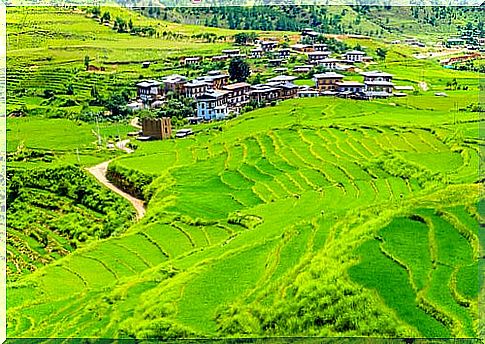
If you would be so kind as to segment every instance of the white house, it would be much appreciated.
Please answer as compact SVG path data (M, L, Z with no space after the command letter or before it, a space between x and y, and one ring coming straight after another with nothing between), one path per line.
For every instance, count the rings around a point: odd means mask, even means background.
M148 102L148 101L156 99L156 97L162 93L161 87L161 83L157 81L153 80L148 80L139 83L135 86L137 86L137 94L140 99L144 102Z
M358 62L362 62L365 55L365 53L361 51L355 50L350 50L352 51L348 51L342 56L345 60L349 61Z
M196 98L197 104L197 117L202 118L206 120L219 120L223 119L227 116L228 112L227 101L227 97L230 91L215 90L211 90L206 92L200 96Z

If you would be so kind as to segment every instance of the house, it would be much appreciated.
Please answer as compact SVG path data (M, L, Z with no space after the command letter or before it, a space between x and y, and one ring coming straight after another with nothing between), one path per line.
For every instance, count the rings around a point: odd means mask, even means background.
M150 64L150 62L143 62L142 65L143 70L144 69L149 68Z
M361 51L355 50L350 50L352 51L347 51L346 53L342 55L343 59L354 62L362 62L365 55L365 53Z
M318 91L322 92L323 91L336 91L338 87L337 84L342 81L344 77L343 75L333 72L325 72L327 73L317 74L314 75L315 87Z
M250 55L251 58L259 59L262 58L263 54L263 49L259 48L254 48L256 49L252 49Z
M301 35L301 40L307 39L308 40L315 41L316 39L316 38L321 34L317 32L310 28L306 28L302 30Z
M286 73L288 70L289 69L285 67L281 67L279 68L275 68L274 71L276 73L283 74L281 73Z
M261 49L265 52L271 51L273 50L277 47L278 43L279 42L273 41L260 41L260 44L259 42Z
M229 59L229 56L227 55L216 55L218 56L213 56L211 60L213 61L211 62L214 62L225 61Z
M156 99L159 96L163 93L161 87L161 83L157 81L153 80L147 80L136 84L137 88L137 95L142 101L146 103Z
M369 81L391 81L394 75L383 72L377 71L370 71L368 72L364 72L360 73L364 78L364 82Z
M162 118L153 119L149 118L143 118L142 123L142 136L151 138L156 139L166 139L171 137L172 133L171 118L167 117Z
M313 51L317 51L315 52L322 51L327 51L327 45L325 44L313 44Z
M411 45L416 43L419 41L415 38L410 38L408 39L404 39L404 43L407 44Z
M185 97L190 98L196 99L199 96L203 94L208 90L210 86L208 83L202 81L196 80L192 80L194 81L189 82L184 85L184 93Z
M291 50L287 48L283 48L285 49L280 49L276 51L278 58L282 59L286 59L290 57L290 52Z
M206 76L198 77L196 80L207 83L210 87L211 88L216 89L220 89L225 85L227 84L229 79L229 75L221 73L221 71L217 70L212 70L214 71L209 71Z
M392 96L394 85L391 81L380 80L376 80L374 81L365 81L365 94L370 97L387 97Z
M300 87L290 82L282 82L284 83L280 83L273 85L269 84L269 86L273 86L275 88L279 90L278 95L278 99L284 100L288 99L295 98Z
M200 57L185 57L187 58L183 58L182 63L184 65L197 65L201 62L202 58Z
M240 54L240 50L238 49L225 49L227 50L222 50L222 54L225 55L229 56L230 57L234 57L232 56L238 55Z
M466 41L462 39L456 38L451 38L447 40L445 44L447 48L456 47L462 47L465 45Z
M317 64L324 67L327 70L335 70L337 66L337 62L339 62L339 60L332 58L327 58L323 59L317 60L316 64Z
M223 119L227 116L228 112L227 101L228 95L231 91L219 90L210 90L202 95L196 98L197 104L197 116L205 119L206 120L218 120Z
M187 83L187 77L176 74L174 74L162 78L163 87L165 92L173 92L177 94L182 94L185 83Z
M318 52L311 52L307 54L308 58L308 63L311 64L318 64L318 62L324 59L328 58L331 53L332 52L324 51L320 51Z
M239 108L244 106L249 103L249 92L251 85L247 83L243 82L231 84L223 86L223 90L230 92L227 97L227 104L231 107L235 108Z
M270 59L268 62L268 66L271 67L275 67L282 66L280 65L284 62L283 61L282 59Z
M397 44L401 44L401 40L394 40L389 43L394 45Z
M293 72L296 73L300 74L301 73L306 73L310 72L313 68L315 66L311 65L303 65L299 66L295 66L293 69Z
M365 90L366 95L370 97L387 97L392 95L394 84L392 83L392 79L393 75L384 72L376 71L371 71L369 72L363 72L360 74L364 76Z
M279 96L279 89L271 86L269 85L255 85L253 86L252 86L249 94L250 100L259 103L264 103L277 100Z
M364 91L365 85L359 82L351 81L342 81L337 83L337 91L341 93L363 93Z
M297 92L297 96L301 98L314 97L315 97L319 96L319 92L315 90L307 89L305 90L301 90Z
M312 45L300 44L295 44L290 46L291 49L298 52L313 52L314 50L313 46Z

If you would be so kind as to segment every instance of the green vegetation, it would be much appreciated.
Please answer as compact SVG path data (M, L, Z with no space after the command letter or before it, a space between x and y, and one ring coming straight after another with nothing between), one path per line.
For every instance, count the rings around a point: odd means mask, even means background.
M480 112L473 97L479 86L475 72L443 69L435 59L414 59L415 48L388 45L377 39L327 40L338 49L365 45L365 52L377 59L372 68L394 73L397 85L413 85L416 91L403 98L364 101L327 97L288 100L272 106L249 111L229 121L193 125L194 135L181 139L137 143L137 150L129 155L103 148L133 130L122 120L127 114L104 119L88 114L123 111L121 99L130 93L136 80L178 73L194 76L213 64L189 71L178 64L181 56L219 54L238 31L170 23L112 7L91 9L9 9L9 111L20 118L8 117L8 233L9 271L7 317L9 337L76 337L143 338L294 336L473 337L480 335L478 297L483 289L483 279L474 278L483 252L479 231L484 189L478 167L483 161ZM136 223L131 223L133 212L125 201L102 188L81 169L111 159L107 176L119 187L146 201L148 213ZM169 106L149 115L183 117L189 105L172 98ZM265 78L273 74L252 63L250 68ZM443 92L453 80L447 97L435 97L434 92ZM147 70L140 66L145 60L153 62ZM257 32L260 37L276 34Z
M78 167L66 165L55 168L35 169L24 170L20 169L8 169L7 208L8 233L7 248L9 259L7 266L7 274L10 279L18 278L22 273L34 270L72 252L92 240L104 238L123 232L127 227L133 214L126 201L102 189Z

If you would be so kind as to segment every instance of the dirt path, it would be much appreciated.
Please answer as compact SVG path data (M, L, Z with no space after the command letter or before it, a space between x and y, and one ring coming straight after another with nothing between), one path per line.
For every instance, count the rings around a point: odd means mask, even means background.
M112 161L109 160L92 167L88 168L87 167L87 171L91 173L99 182L129 201L135 209L137 213L137 221L144 217L146 211L144 205L144 201L136 198L126 193L118 188L113 184L107 180L106 175L108 164Z
M119 149L124 151L129 154L134 152L135 151L131 149L126 146L130 141L129 139L121 141L120 141L116 143L116 147Z

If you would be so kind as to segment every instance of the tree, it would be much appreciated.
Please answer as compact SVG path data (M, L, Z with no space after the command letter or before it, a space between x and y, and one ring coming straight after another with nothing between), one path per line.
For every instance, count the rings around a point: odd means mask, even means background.
M376 51L377 56L382 60L386 60L385 59L387 55L387 50L383 48L377 48Z
M66 94L69 95L73 95L74 93L74 89L72 84L68 84L66 91Z
M128 23L128 25L130 32L133 31L133 23L131 17Z
M104 22L109 22L111 18L110 15L111 14L107 11L105 12L104 12L101 18L101 20L104 24Z
M96 6L98 7L94 7L91 11L91 12L93 16L94 17L96 18L100 16L101 12L101 11L100 7Z
M249 39L249 34L242 32L243 33L238 33L234 35L234 40L235 44L242 45L246 45Z
M228 69L229 73L231 79L239 82L243 82L247 80L251 73L248 63L243 60L244 59L239 58L235 58L230 61L229 70Z
M84 58L84 65L86 70L90 69L89 68L90 61L90 57L86 55Z
M126 32L126 27L127 25L124 19L120 17L117 17L115 20L115 29L116 27L119 33Z

